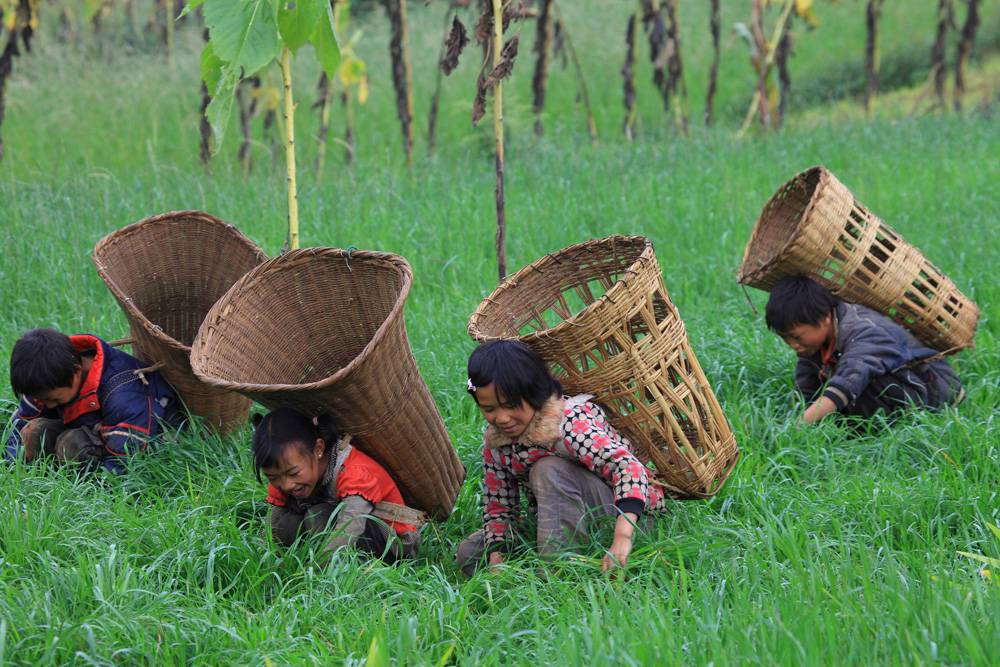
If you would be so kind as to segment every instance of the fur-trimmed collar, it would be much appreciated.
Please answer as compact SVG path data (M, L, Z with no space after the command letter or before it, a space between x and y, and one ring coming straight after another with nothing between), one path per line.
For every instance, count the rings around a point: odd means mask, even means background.
M492 425L487 426L484 435L484 443L490 448L497 448L509 445L515 442L522 445L541 447L549 450L561 439L561 425L564 414L565 398L557 395L552 395L534 415L523 432L517 436L509 436L498 428Z

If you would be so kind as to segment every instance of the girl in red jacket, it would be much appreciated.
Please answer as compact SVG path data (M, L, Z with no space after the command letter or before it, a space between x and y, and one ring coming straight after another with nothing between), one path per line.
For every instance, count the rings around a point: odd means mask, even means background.
M272 505L271 526L273 538L287 546L301 535L323 532L330 533L324 549L328 556L345 547L353 547L392 563L401 558L415 558L419 544L417 525L423 521L422 513L405 506L398 487L382 466L351 444L350 435L341 437L329 416L311 418L292 408L280 408L256 420L252 446L255 474L260 481L262 472L268 483L267 501Z
M490 565L501 564L510 552L514 524L520 516L520 496L523 488L537 512L537 544L543 556L563 550L573 539L586 538L588 521L604 515L615 517L614 537L603 558L603 570L626 565L632 546L635 523L644 512L662 510L666 501L662 489L651 481L651 473L633 454L630 443L609 423L602 408L587 395L564 397L560 383L553 377L543 360L524 343L503 340L484 344L473 352L468 363L468 390L488 424L484 434L483 459L483 527L460 543L456 558L464 573L471 574L484 556Z

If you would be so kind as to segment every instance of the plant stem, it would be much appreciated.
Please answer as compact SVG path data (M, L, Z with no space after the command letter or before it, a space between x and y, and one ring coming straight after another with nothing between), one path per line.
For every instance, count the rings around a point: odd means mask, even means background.
M623 130L627 140L631 142L634 138L636 117L635 61L636 55L636 39L635 35L639 17L638 11L634 11L628 20L626 32L626 58L621 72L623 79L623 102L625 110L625 116L623 122Z
M868 0L866 8L866 38L865 61L866 76L867 80L864 98L864 107L866 115L870 115L872 108L872 103L878 88L879 80L879 58L878 35L878 25L880 17L882 0Z
M717 88L718 71L720 62L720 7L719 0L711 0L710 29L713 48L713 59L710 70L708 88L706 96L706 103L704 121L706 127L711 126L713 121L714 101Z
M288 240L289 250L299 249L299 242L298 213L296 187L296 171L294 133L294 109L292 85L292 77L290 65L290 52L287 46L283 46L280 61L284 93L283 98L283 113L285 124L285 143L288 195Z
M506 275L505 238L504 171L504 146L502 82L498 81L494 87L493 120L495 139L495 164L496 176L495 199L497 223L496 246L499 280L503 281ZM493 20L492 63L493 69L500 64L503 47L503 21L502 0L492 0Z
M566 28L566 24L561 14L559 7L555 4L555 0L550 0L554 7L557 19L563 27L563 33L565 44L576 73L578 81L580 96L584 106L587 119L588 132L590 136L592 147L596 148L598 144L597 130L590 103L588 91L582 68L573 45L569 32Z
M956 50L954 102L954 109L961 112L962 100L965 90L965 76L967 63L971 54L980 20L978 10L979 0L968 0L966 19L961 30L960 37Z
M321 98L320 109L320 122L317 137L316 179L318 183L321 179L325 160L330 119L331 114L333 81L328 78L324 72L321 76L319 88Z
M553 35L553 19L552 4L554 0L541 0L539 8L539 16L537 20L537 29L534 50L536 54L536 63L532 81L533 101L533 109L535 116L534 132L537 137L543 134L542 113L544 109L546 86L548 77L549 59Z
M743 123L737 134L737 138L744 136L762 103L766 105L766 100L762 99L762 92L766 97L766 90L763 85L775 59L776 49L771 49L766 55L761 67L756 88L757 92L753 98ZM788 0L776 25L771 39L769 43L776 44L781 40L787 24L790 13L794 5L794 0Z

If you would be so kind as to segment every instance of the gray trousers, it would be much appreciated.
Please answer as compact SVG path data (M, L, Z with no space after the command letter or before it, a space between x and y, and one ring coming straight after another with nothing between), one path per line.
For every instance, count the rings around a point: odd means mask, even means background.
M529 471L529 485L537 503L537 542L539 554L550 556L563 550L571 544L588 541L588 529L593 522L603 517L618 515L612 490L605 481L579 464L557 456L548 456L536 462ZM483 530L477 530L459 544L456 555L456 562L466 576L471 576L484 559L486 550Z

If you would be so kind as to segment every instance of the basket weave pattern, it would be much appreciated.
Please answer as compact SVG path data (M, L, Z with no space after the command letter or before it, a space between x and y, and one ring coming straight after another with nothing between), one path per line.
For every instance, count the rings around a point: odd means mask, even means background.
M386 253L318 248L291 251L266 262L240 279L206 316L192 349L191 360L195 374L209 385L241 393L272 409L287 405L313 414L331 413L344 431L351 433L360 447L390 471L408 504L441 519L450 514L465 474L430 394L419 373L408 342L402 310L412 282L411 268L402 257Z
M891 228L857 201L849 190L824 167L815 167L798 175L780 188L766 204L747 245L738 278L740 283L768 291L780 278L792 275L809 275L844 300L863 304L891 317L927 344L939 350L952 351L972 346L979 311L975 304L961 293L950 280Z
M267 258L253 242L234 227L208 214L196 211L178 211L150 217L116 231L99 241L91 255L97 271L123 310L129 323L135 354L147 362L164 364L160 372L178 392L190 411L224 432L246 423L251 402L240 395L209 386L197 379L190 368L190 346L206 313L236 280Z
M689 344L683 322L669 298L650 242L642 237L615 236L579 244L542 258L511 276L481 303L469 321L469 334L479 342L514 337L535 349L553 368L568 393L591 393L608 411L613 423L631 439L641 460L655 467L656 478L677 497L709 497L722 486L738 458L738 449L729 424Z

